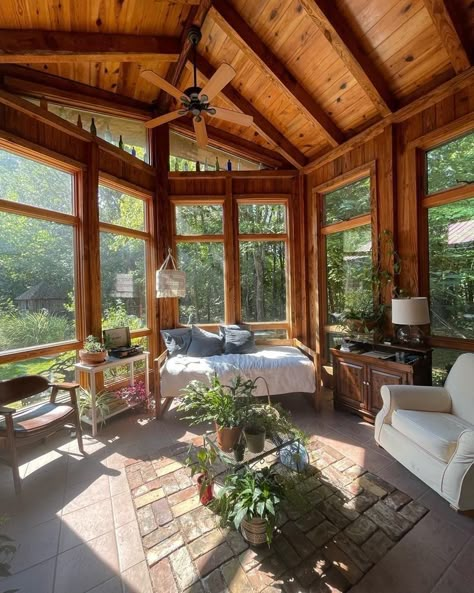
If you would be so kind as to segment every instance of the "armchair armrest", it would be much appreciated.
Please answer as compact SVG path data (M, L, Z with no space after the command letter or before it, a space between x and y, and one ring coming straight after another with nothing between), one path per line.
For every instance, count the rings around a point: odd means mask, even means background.
M296 347L304 353L310 358L312 359L315 364L316 364L316 352L312 349L299 340L299 339L295 338L293 341L295 347Z
M77 402L76 389L80 387L79 383L71 382L65 382L55 383L53 382L48 384L52 388L51 393L50 402L55 404L57 393L60 391L68 391L70 395L71 403L74 407L77 407Z
M0 406L0 415L7 416L12 416L16 411L15 409L2 406Z
M457 510L472 510L473 506L474 478L474 426L473 428L464 430L459 436L456 450L453 456L449 461L442 477L441 487L443 494Z
M159 371L168 357L168 351L166 350L160 354L154 361L156 363L158 370Z

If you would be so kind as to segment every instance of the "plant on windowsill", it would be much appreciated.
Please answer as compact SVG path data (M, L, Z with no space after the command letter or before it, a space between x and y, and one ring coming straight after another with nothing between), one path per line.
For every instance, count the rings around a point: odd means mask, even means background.
M107 352L105 346L96 338L92 335L88 335L83 345L83 349L79 350L79 355L80 359L84 364L91 365L95 365L103 363L107 358Z

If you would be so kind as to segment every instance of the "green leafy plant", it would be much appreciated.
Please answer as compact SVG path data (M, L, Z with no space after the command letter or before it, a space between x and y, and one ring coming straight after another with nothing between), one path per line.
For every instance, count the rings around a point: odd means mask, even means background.
M102 423L105 423L105 418L110 412L113 405L118 402L123 401L112 392L102 391L96 394L96 398L95 405L98 418ZM80 416L90 417L92 405L92 396L90 391L81 388L78 403Z
M43 311L23 314L10 312L0 315L0 350L6 350L30 346L60 342L65 341L74 337L74 329L72 323L65 317Z
M246 430L252 433L265 431L268 436L272 436L277 435L285 437L291 437L297 439L303 443L307 441L307 435L297 427L294 424L291 419L291 415L278 404L262 404L251 402L246 411L244 423Z
M88 353L98 353L106 351L105 347L97 338L92 335L89 335L84 342L83 347Z
M16 546L12 538L11 538L5 534L0 533L0 578L10 576L11 572L11 563L13 559L16 552ZM7 520L5 516L0 516L0 526L4 524ZM12 589L4 593L14 593L18 589Z
M187 457L185 461L187 467L191 468L191 476L193 477L197 474L201 476L200 485L200 495L202 495L208 486L212 485L215 475L214 477L213 465L217 459L217 452L212 447L204 445L203 447L198 447L191 445L188 451Z

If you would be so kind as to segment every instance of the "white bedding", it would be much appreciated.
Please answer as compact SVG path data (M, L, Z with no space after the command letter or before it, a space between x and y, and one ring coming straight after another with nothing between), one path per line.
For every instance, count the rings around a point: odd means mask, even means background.
M293 393L315 393L315 372L313 362L297 348L288 346L260 346L255 353L247 354L226 354L202 358L179 355L167 360L161 371L161 396L166 398L179 396L181 389L185 387L193 380L208 382L208 377L216 373L224 384L228 384L239 372L246 379L255 379L260 376L264 377L268 385L270 395ZM255 396L267 396L265 381L258 381Z

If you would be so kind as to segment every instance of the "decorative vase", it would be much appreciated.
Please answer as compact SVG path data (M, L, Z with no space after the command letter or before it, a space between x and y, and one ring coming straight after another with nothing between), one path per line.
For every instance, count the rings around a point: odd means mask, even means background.
M266 531L267 527L267 523L263 518L255 517L251 519L244 518L241 523L241 531L244 538L247 541L252 545L256 545L256 546L265 544L267 542Z
M200 499L202 505L206 506L212 501L214 497L213 492L213 488L211 483L203 486L203 482L206 478L205 474L202 474L197 477L198 488Z
M238 441L241 435L242 429L239 427L227 428L229 427L219 427L216 423L217 443L220 449L225 452L232 452L235 445Z
M106 361L107 357L107 351L95 352L88 352L87 350L81 349L79 352L79 357L82 362L87 365L95 365L100 364Z
M247 445L249 452L256 454L260 453L264 450L266 434L265 430L258 432L251 432L247 429L245 429L244 432Z

